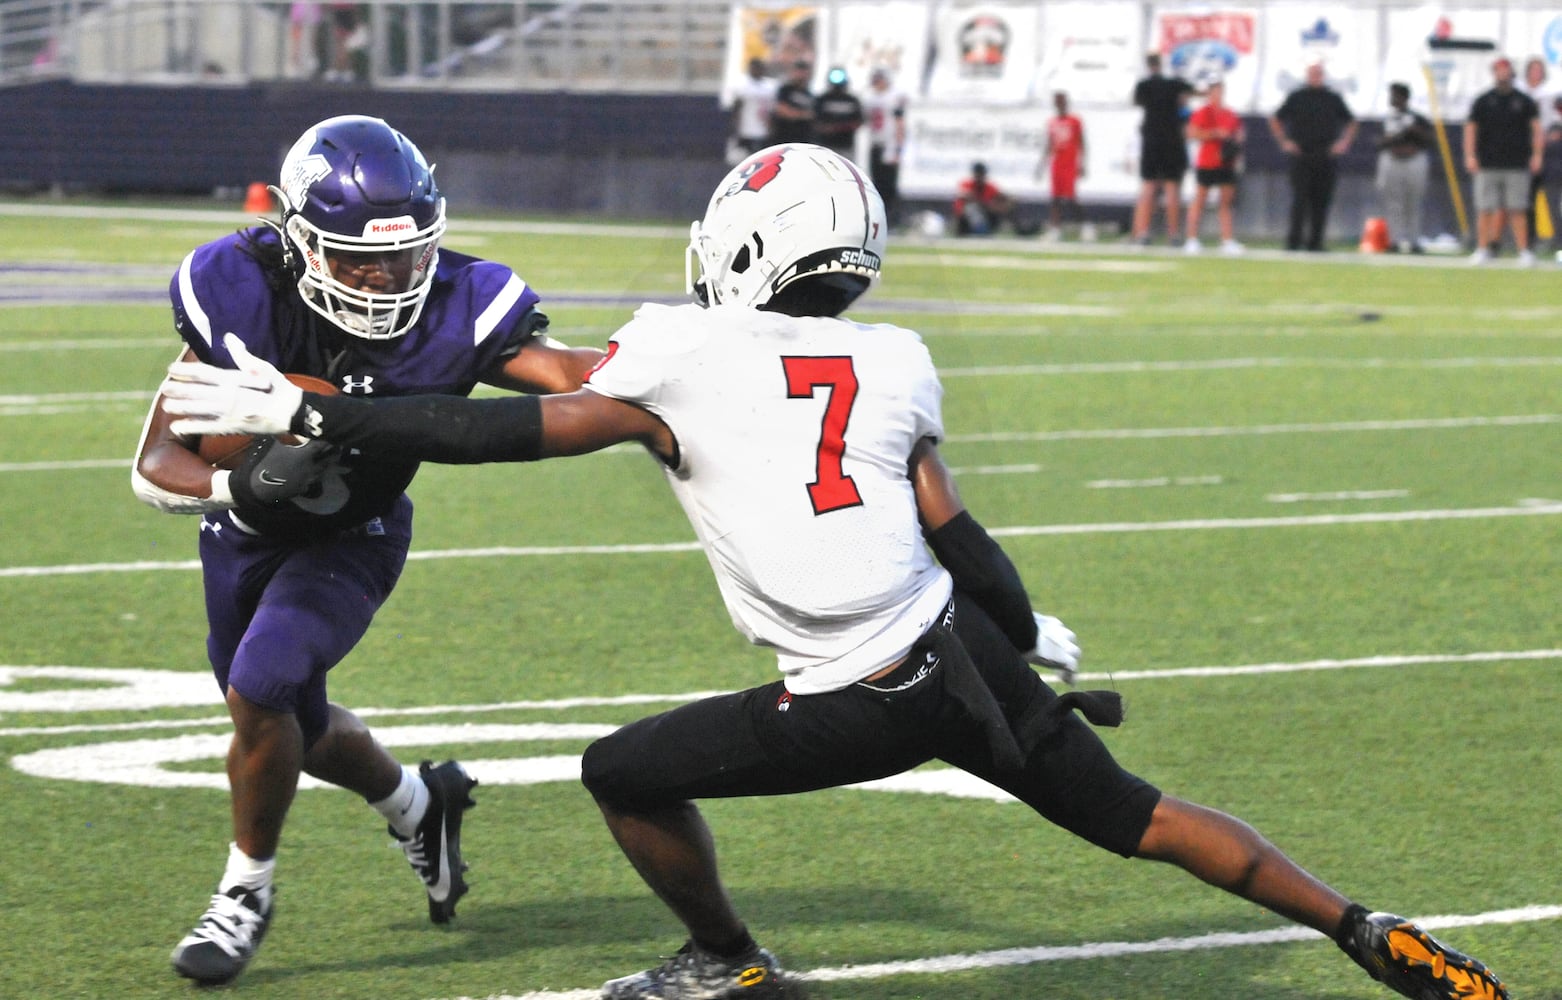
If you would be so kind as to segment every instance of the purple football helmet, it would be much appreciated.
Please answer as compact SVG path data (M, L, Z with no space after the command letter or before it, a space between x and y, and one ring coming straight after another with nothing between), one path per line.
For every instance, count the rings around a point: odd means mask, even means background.
M296 141L284 160L277 192L282 208L282 229L301 270L298 287L306 305L349 334L379 341L402 336L416 323L431 288L439 241L446 228L444 201L436 187L431 168L415 145L380 118L353 115L330 118L311 127Z

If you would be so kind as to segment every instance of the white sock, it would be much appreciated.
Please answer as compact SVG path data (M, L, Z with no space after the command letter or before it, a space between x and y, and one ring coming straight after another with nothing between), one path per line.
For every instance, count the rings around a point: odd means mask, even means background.
M387 798L369 804L383 815L395 833L404 838L412 837L426 812L430 799L427 787L419 773L403 765L402 778L396 790Z
M263 903L269 902L272 892L272 882L276 858L257 860L247 855L234 843L230 843L229 857L223 877L219 885L219 892L224 892L236 886L254 890L261 898Z

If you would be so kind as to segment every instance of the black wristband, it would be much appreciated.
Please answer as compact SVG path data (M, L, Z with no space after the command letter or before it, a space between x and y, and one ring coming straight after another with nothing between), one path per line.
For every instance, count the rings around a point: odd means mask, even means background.
M242 464L230 474L228 486L239 510L256 509L277 509L297 497L307 494L318 482L324 468L337 450L323 442L309 441L293 445L285 444L274 436L262 435L255 438Z
M478 400L446 395L422 395L370 400L343 395L323 395L307 392L291 423L295 433L322 438L344 448L353 448L368 456L456 464L537 460L541 455L542 433L541 399L533 395L518 395Z
M1038 632L1029 597L1014 565L998 544L966 510L935 530L924 534L935 556L951 575L957 588L971 597L999 627L1018 651L1029 651L1036 646Z

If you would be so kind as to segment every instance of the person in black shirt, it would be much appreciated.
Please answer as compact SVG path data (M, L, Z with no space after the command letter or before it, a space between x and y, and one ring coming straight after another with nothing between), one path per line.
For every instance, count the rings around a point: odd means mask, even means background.
M1189 165L1184 129L1188 99L1195 89L1182 78L1162 76L1160 54L1152 53L1146 59L1149 75L1135 84L1133 103L1144 110L1141 125L1140 191L1132 222L1132 237L1136 243L1147 243L1157 195L1164 195L1168 237L1175 241L1179 236L1180 188Z
M813 130L815 142L849 159L855 160L855 141L857 132L864 120L863 109L860 99L849 91L849 77L843 67L832 67L827 77L827 89L815 98L813 108Z
M1337 179L1336 159L1348 150L1357 132L1357 122L1339 94L1326 85L1323 64L1315 63L1307 67L1305 85L1290 93L1269 120L1270 130L1282 150L1291 157L1290 176L1293 194L1286 245L1287 250L1323 251L1327 217Z
M813 64L804 59L791 63L785 80L778 90L771 112L769 143L774 144L789 142L812 142L814 115L814 98L809 85Z
M1477 245L1470 262L1480 264L1491 258L1492 248L1501 241L1504 216L1509 223L1521 266L1534 265L1534 255L1530 248L1525 214L1530 203L1531 177L1541 170L1544 147L1538 106L1532 98L1514 86L1515 70L1508 58L1499 58L1493 63L1494 87L1478 96L1471 107L1464 129L1463 148L1466 168L1473 177L1477 219Z

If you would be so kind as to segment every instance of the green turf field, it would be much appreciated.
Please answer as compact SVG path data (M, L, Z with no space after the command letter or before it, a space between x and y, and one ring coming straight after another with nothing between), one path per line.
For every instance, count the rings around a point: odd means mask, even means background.
M1077 629L1091 684L1114 684L1129 700L1129 723L1105 737L1128 766L1171 791L1243 816L1318 874L1369 905L1424 919L1502 973L1521 1000L1562 1000L1562 693L1558 606L1562 564L1562 273L1430 259L1250 255L1245 259L953 241L891 244L885 282L855 315L921 329L945 377L946 454L974 514L1004 540L1041 606ZM538 466L425 469L413 487L420 529L404 579L361 647L333 673L333 696L360 711L404 759L460 757L483 783L464 835L473 889L448 929L428 925L421 890L373 812L340 790L301 790L282 843L277 920L235 992L258 998L577 998L676 949L683 934L622 860L574 774L591 736L697 693L769 681L774 665L732 632L692 535L649 458L621 450ZM225 716L206 672L195 522L140 506L128 488L129 459L161 369L177 352L163 289L185 252L244 223L238 211L0 204L0 817L0 997L150 998L188 995L167 954L202 911L226 857ZM1021 807L927 770L891 787L709 805L727 879L756 936L828 1000L1345 1000L1388 997L1328 942L1168 868L1111 857L1048 827ZM600 346L640 298L681 294L683 238L663 230L462 221L458 205L447 246L510 262L541 294L561 340Z

